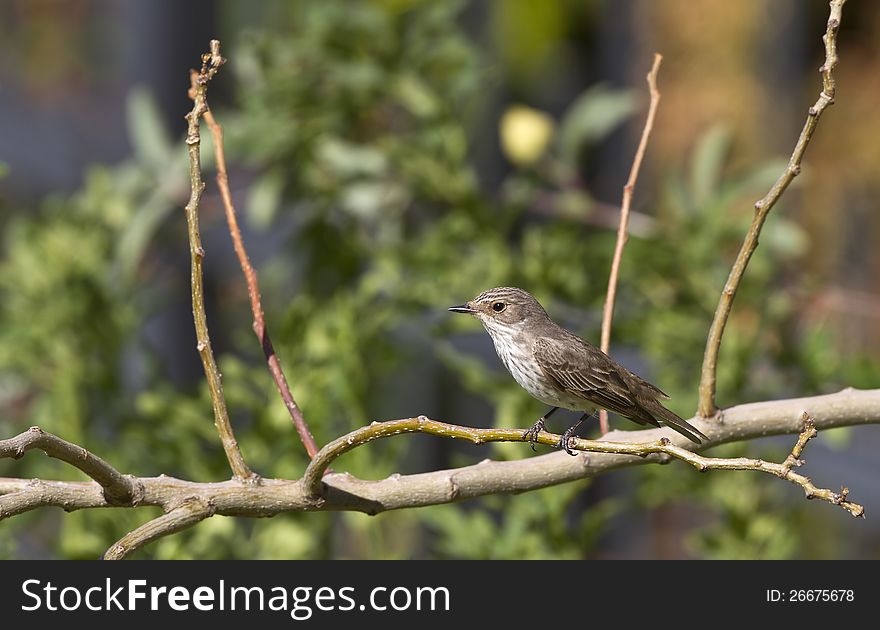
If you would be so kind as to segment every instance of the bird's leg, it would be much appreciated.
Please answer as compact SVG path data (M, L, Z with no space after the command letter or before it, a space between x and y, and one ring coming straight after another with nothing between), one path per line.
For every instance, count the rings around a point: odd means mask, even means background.
M558 448L563 448L569 455L574 456L577 454L569 448L569 441L575 432L583 423L594 415L595 411L588 413L584 413L575 424L568 428L563 434L557 447Z
M551 409L535 422L533 426L523 434L523 438L528 440L533 451L535 451L535 445L537 442L537 438L539 433L544 430L545 422L553 413L559 409L559 407L553 407Z

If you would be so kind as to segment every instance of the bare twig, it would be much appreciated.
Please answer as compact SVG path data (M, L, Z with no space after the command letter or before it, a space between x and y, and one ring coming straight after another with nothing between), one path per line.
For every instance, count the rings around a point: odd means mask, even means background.
M164 514L148 522L127 534L109 548L102 557L106 560L119 560L124 558L132 552L159 538L181 531L190 527L213 515L213 508L210 504L199 497L187 497L181 503Z
M662 454L689 463L701 472L712 470L752 470L772 474L801 486L808 498L819 498L841 506L857 518L864 515L864 506L846 501L840 494L814 486L809 478L791 471L790 457L782 464L749 458L716 458L699 456L680 446L674 445L668 437L663 436L655 441L640 443L623 443L601 440L572 439L569 445L572 449L588 453L599 453L636 456L642 458L655 454ZM477 428L452 425L421 416L417 417L372 424L341 437L324 447L312 461L303 478L307 492L316 497L322 496L325 489L322 479L326 467L335 459L346 452L374 440L400 434L416 432L446 437L465 439L475 444L494 442L526 442L531 438L521 429ZM808 440L817 433L810 421L801 435L793 452L799 454ZM554 446L560 443L561 436L543 431L538 434L536 441L542 444Z
M811 416L805 411L802 415L804 424L804 428L791 452L783 463L784 468L788 470L796 466L798 467L804 464L800 457L808 441L817 435L815 424Z
M204 118L212 134L217 170L217 181L223 202L227 221L234 248L246 280L253 318L253 329L260 342L270 371L283 401L290 414L297 432L310 458L314 457L318 450L317 444L309 430L302 412L293 397L267 329L263 312L257 275L249 259L238 224L229 186L225 157L222 127L214 118L210 110L204 113Z
M823 39L825 47L825 60L820 69L823 87L817 101L808 111L807 118L786 168L766 195L755 203L755 214L748 232L742 244L724 287L708 334L702 367L699 394L698 416L709 417L715 414L716 374L718 356L722 337L736 293L750 259L756 248L762 227L770 211L793 180L800 173L803 156L823 111L834 102L835 86L833 71L837 63L836 36L839 28L843 6L846 0L830 0L830 14Z
M628 229L632 197L654 122L661 95L657 87L657 76L662 59L662 55L655 53L652 67L646 77L650 94L650 101L648 113L639 144L633 161L628 179L624 187L620 215L620 220L615 248L612 261L604 307L601 334L601 350L607 354L610 348L610 339L619 271L624 247L628 239ZM609 431L608 412L601 408L599 415L600 430L603 435Z
M211 52L202 56L201 72L192 71L189 95L195 104L186 117L188 124L186 141L189 156L191 195L185 210L188 227L191 258L191 277L193 310L197 339L197 348L202 361L211 394L215 423L231 468L235 477L241 480L255 480L256 476L247 465L239 449L229 418L223 393L220 373L215 360L210 342L204 301L202 263L205 252L202 246L199 231L198 212L201 196L205 185L201 178L199 120L208 110L206 98L207 85L224 61L219 52L219 41L211 40Z
M560 452L512 461L484 461L471 466L410 475L395 475L376 481L357 479L344 472L324 475L323 497L315 498L305 480L264 479L260 485L245 485L233 480L215 483L198 483L165 476L137 478L144 488L140 506L159 506L168 513L190 497L199 497L219 515L246 517L266 517L291 511L344 510L372 513L433 505L507 492L518 493L600 475L620 468L649 463L663 463L676 456L657 447L677 446L683 450L676 455L700 469L700 459L682 447L692 444L667 428L635 431L612 431L604 438L616 444L605 448L612 451L622 444L638 445L653 444L657 452L641 457L613 452L592 452L573 457ZM815 427L822 430L834 427L880 423L880 390L846 390L831 395L745 404L724 410L716 421L690 420L711 438L699 448L778 434L804 434L804 410L808 408ZM0 520L41 507L54 506L69 510L114 507L97 483L0 478ZM819 490L788 469L787 478L803 487L806 493L842 505L846 502L846 488L837 493ZM469 427L455 427L460 437L472 441ZM308 474L312 485L321 477L315 468ZM312 466L325 466L328 460L321 454ZM780 468L764 471L777 475L787 464L773 464ZM522 430L509 436L520 441ZM386 422L375 431L386 433ZM671 440L665 446L660 443L663 438ZM555 439L547 434L541 434L548 441Z
M101 458L83 448L44 431L35 426L15 437L0 441L0 458L20 458L29 450L36 448L43 451L49 456L65 462L77 468L100 484L109 503L121 505L137 505L139 499L143 494L143 489L137 478L122 474Z

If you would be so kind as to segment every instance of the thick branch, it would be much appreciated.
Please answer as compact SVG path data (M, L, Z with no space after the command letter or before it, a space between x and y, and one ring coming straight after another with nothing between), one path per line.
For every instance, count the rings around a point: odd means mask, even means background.
M210 110L204 112L204 119L212 133L217 169L217 179L234 248L246 280L253 317L253 329L260 342L270 371L283 401L291 416L293 422L310 458L314 458L319 448L308 428L301 410L294 399L268 332L262 307L259 286L256 272L250 262L239 228L228 182L222 127L215 120Z
M144 490L137 478L122 474L105 461L84 448L66 441L35 426L13 438L0 441L0 458L20 458L29 450L36 448L41 450L49 456L65 462L75 467L93 479L102 486L108 503L123 505L136 505Z
M823 40L825 45L825 61L820 68L823 88L816 102L809 110L805 123L786 168L766 195L755 203L754 218L733 265L720 297L707 339L701 373L698 414L703 417L710 417L715 413L716 371L722 336L731 310L734 298L750 259L756 248L762 227L770 211L793 180L801 172L801 161L823 111L834 102L835 88L833 70L837 63L836 36L839 28L843 4L847 0L831 0L830 5L830 15Z
M485 461L471 466L411 475L395 475L375 481L357 479L346 473L324 475L325 493L320 499L312 496L304 480L295 481L266 479L259 485L246 485L233 481L214 483L197 483L164 476L140 479L145 493L139 505L154 505L170 511L187 497L199 497L214 508L215 515L263 517L290 511L332 510L352 510L373 514L389 510L427 506L505 492L518 493L603 474L615 469L648 463L664 463L671 459L668 453L656 453L641 457L610 453L585 453L573 458L562 452L512 461ZM690 421L711 438L701 448L777 434L800 434L804 428L803 412L807 410L818 430L844 426L880 423L880 390L847 390L830 395L746 404L723 410L712 422L696 418ZM0 478L0 520L38 507L55 506L70 510L113 506L106 500L99 484ZM691 443L667 428L636 431L612 431L604 439L620 444L658 443L664 436L670 439L670 445L682 447ZM460 427L464 439L471 429Z
M189 156L191 195L185 210L188 227L191 258L191 279L193 311L197 340L197 349L201 358L211 394L215 423L231 468L235 477L244 480L255 480L256 476L247 465L239 449L229 418L223 393L220 373L215 360L209 337L204 300L202 262L205 252L200 239L198 216L199 203L205 186L201 177L199 120L208 110L206 98L207 85L224 61L219 52L219 41L211 40L211 53L203 55L201 72L191 71L191 86L189 94L193 101L193 108L186 117L188 124L186 141Z
M654 122L660 98L660 94L656 82L662 55L655 53L653 65L646 78L650 95L650 105L640 141L630 171L629 177L624 187L620 215L620 220L614 254L613 255L603 315L601 334L601 350L607 354L610 348L610 339L619 271L624 247L628 239L628 229L632 197ZM602 408L599 415L600 429L603 435L609 431L608 412Z
M119 560L124 558L132 552L159 538L181 531L190 527L213 515L213 507L199 497L188 497L177 506L166 513L148 522L127 534L108 549L102 557L107 560Z
M714 469L735 470L753 470L772 474L801 486L808 498L819 498L841 506L855 516L864 516L863 506L845 501L846 493L837 493L814 486L808 478L790 471L807 442L816 435L816 428L805 411L802 415L804 428L790 456L781 464L748 458L720 458L702 457L685 448L671 444L670 438L663 436L655 441L640 443L632 443L572 438L569 443L570 448L587 453L598 453L637 456L643 458L655 454L667 455L690 464L702 472ZM477 444L492 442L527 442L532 437L521 429L475 428L448 424L420 416L411 418L372 424L354 431L330 443L319 452L305 472L303 480L309 493L316 498L325 492L322 477L329 464L344 453L373 440L403 433L417 432L446 437L465 439ZM551 446L559 445L561 436L542 431L536 437L537 442Z

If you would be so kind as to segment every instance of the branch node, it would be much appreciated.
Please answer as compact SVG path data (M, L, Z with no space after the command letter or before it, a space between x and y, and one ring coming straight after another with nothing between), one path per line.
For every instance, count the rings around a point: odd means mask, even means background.
M448 484L447 499L451 502L458 498L460 491L458 484L454 481L454 475L450 475L448 478Z
M264 478L260 475L256 473L252 473L249 477L235 477L235 480L247 486L257 487L263 485Z

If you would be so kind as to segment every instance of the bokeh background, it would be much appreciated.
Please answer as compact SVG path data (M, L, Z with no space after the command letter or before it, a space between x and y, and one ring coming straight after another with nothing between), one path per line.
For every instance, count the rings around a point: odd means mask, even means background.
M7 438L35 424L95 451L126 473L217 480L229 477L194 344L184 206L188 193L183 115L189 110L187 73L215 36L229 63L211 86L210 103L226 131L233 192L260 281L269 325L295 395L320 444L369 421L420 415L476 426L529 426L543 410L504 373L482 328L444 310L491 286L513 284L533 291L560 323L597 340L620 198L646 111L645 76L655 50L665 55L659 79L663 100L635 197L632 233L622 268L611 354L672 394L671 407L686 417L693 413L704 341L716 300L757 200L779 174L818 90L827 1L705 0L306 1L288 2L203 1L11 0L0 4L0 431ZM676 464L642 467L536 492L386 514L290 514L260 521L215 517L138 553L157 558L880 558L878 520L855 520L829 505L806 502L798 489L760 474L715 472L705 476ZM839 37L838 102L823 115L800 176L771 216L737 299L722 351L718 385L721 406L880 384L880 218L875 201L880 193L880 3L849 2ZM203 226L209 323L238 437L248 463L264 476L299 477L307 461L254 340L244 284L229 242L206 142ZM46 508L0 523L0 558L94 558L156 509L70 512ZM426 436L406 436L359 448L334 465L368 479L532 454L522 443L477 447ZM871 516L880 510L877 426L826 431L807 448L808 473L825 486L846 483ZM0 460L2 476L80 479L78 472L33 452L19 461ZM782 437L716 448L713 455L784 458L793 439Z

